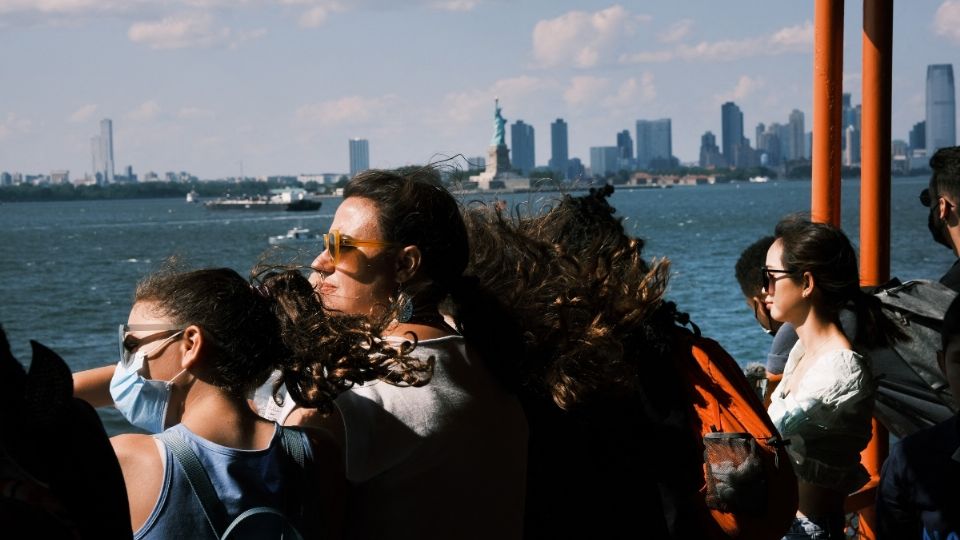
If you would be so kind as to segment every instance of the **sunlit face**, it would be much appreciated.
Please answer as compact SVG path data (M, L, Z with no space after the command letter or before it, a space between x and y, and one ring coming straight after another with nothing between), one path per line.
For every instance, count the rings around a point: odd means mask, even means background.
M389 305L391 295L397 289L395 256L390 247L363 247L343 246L340 251L339 261L335 266L330 252L325 250L313 261L312 266L315 272L310 277L311 282L320 295L326 309L351 314L370 314L376 307L383 308ZM330 229L338 229L342 234L366 240L384 240L378 221L379 211L374 201L361 197L349 197L342 202L335 213Z
M808 299L802 297L802 288L797 276L784 273L769 273L769 285L765 291L764 301L771 318L777 321L797 323L797 315L803 311ZM776 269L781 270L785 269L782 259L783 251L783 244L781 239L777 239L768 250L764 265L769 269Z
M142 350L146 355L140 372L146 379L163 380L170 380L182 370L180 366L177 343L182 335L182 331L171 331L139 330L126 333L124 342L132 355ZM161 315L156 302L148 301L142 301L134 304L128 317L127 324L133 327L140 325L173 325L173 321L169 318Z

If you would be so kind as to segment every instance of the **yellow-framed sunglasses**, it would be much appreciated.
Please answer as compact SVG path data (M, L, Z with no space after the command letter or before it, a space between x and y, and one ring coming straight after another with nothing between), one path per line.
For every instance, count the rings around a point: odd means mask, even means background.
M329 252L335 266L339 263L340 257L341 247L388 247L393 245L392 243L380 240L360 239L347 235L343 234L337 229L331 229L329 233L322 234L325 250Z

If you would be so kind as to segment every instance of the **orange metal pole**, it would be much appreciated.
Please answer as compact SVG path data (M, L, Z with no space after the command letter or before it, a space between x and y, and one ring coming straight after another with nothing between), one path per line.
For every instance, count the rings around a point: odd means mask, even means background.
M843 44L843 0L816 0L814 9L815 37L813 87L812 193L811 216L814 221L840 225L840 169Z
M880 285L890 278L891 110L893 5L893 0L863 0L863 37L861 159L860 271L862 285ZM871 485L875 487L883 463L889 453L889 432L874 418L872 439L861 455L861 461L871 476ZM876 518L874 504L860 510L860 538L872 539L876 537Z
M861 242L861 284L866 285L878 285L888 281L890 272L891 112L892 42L893 0L864 0L863 29L862 105L861 200L860 234Z

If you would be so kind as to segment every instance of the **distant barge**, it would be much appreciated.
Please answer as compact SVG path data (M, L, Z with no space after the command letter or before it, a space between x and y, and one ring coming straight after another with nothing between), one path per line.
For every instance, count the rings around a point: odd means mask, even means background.
M283 190L271 190L271 194L248 197L232 198L228 196L205 202L204 206L209 209L216 210L252 210L275 211L314 211L319 209L322 204L321 200L312 197L303 189L285 189Z

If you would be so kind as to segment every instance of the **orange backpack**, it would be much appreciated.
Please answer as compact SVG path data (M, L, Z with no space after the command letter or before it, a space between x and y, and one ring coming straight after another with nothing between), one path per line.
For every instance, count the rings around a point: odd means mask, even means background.
M781 538L790 526L798 507L798 486L785 447L785 443L770 420L760 399L733 358L716 341L701 337L695 327L695 333L680 331L678 370L690 393L694 411L692 426L703 450L703 482L697 502L709 538L724 539L764 539Z

